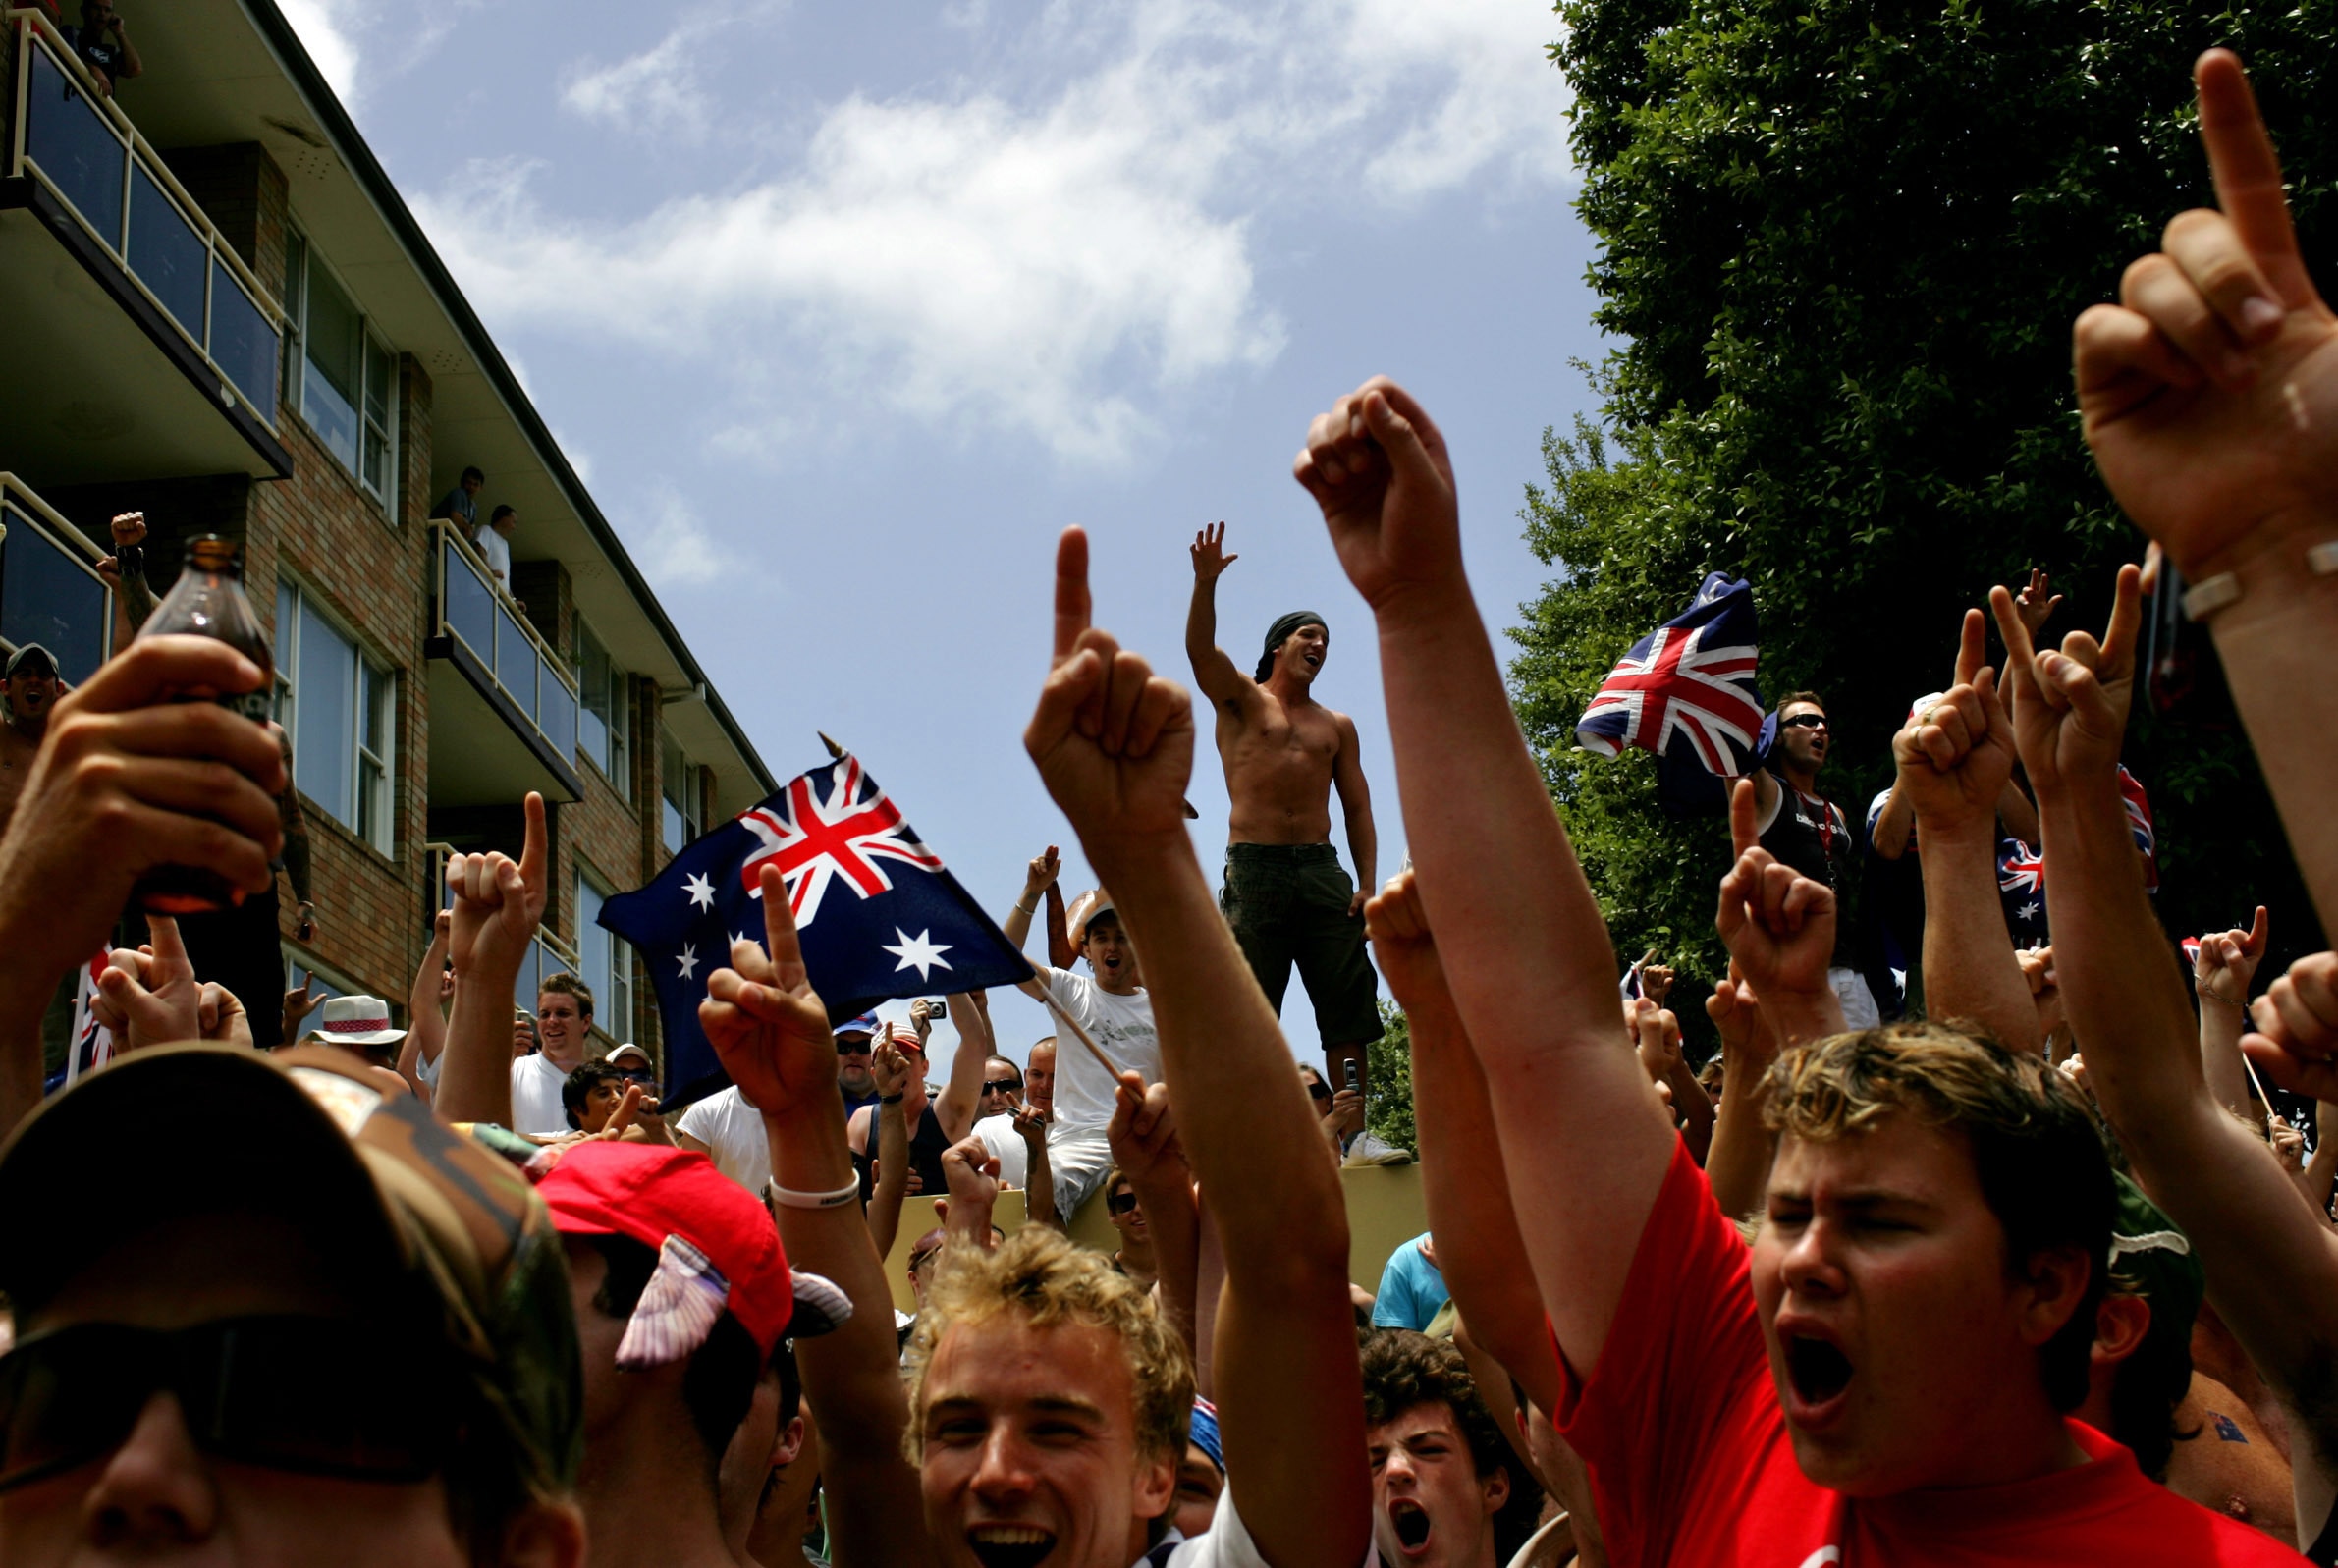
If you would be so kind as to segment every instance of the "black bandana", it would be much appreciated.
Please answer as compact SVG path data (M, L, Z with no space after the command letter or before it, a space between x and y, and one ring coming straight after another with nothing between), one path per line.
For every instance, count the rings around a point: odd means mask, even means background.
M1271 672L1277 651L1289 636L1302 627L1311 624L1326 626L1328 636L1328 623L1322 616L1309 611L1295 611L1278 618L1267 631L1263 651L1254 675L1256 680L1264 684Z

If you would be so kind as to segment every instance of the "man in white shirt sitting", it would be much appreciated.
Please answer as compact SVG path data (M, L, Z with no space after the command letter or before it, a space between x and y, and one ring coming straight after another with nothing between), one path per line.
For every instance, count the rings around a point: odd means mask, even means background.
M593 1014L593 998L589 987L575 976L562 971L544 979L537 1000L538 1052L514 1058L511 1064L512 1131L530 1137L559 1136L571 1131L561 1091L568 1077L583 1061Z

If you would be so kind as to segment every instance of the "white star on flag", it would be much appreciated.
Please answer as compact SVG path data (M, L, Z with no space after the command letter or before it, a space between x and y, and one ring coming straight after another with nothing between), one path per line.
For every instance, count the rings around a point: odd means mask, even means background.
M698 962L695 956L694 945L684 945L678 960L680 968L680 978L686 980L693 979Z
M686 878L684 891L693 906L709 909L713 908L714 896L710 879L702 874L693 874Z
M897 934L900 939L900 945L880 945L882 949L897 956L897 972L917 966L921 981L929 979L931 969L937 967L947 970L952 968L940 954L952 949L952 945L938 945L930 942L930 927L913 939L897 927Z

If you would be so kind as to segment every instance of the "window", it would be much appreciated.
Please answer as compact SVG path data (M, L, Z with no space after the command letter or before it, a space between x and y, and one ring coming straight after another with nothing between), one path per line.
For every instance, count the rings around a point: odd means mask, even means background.
M288 239L286 302L287 314L284 402L298 410L323 445L395 515L394 440L396 429L393 353L321 259L314 256L303 235L294 230Z
M594 763L622 796L629 798L629 712L625 672L617 666L579 616L575 623L580 712L578 744L581 752Z
M595 1024L621 1044L629 1038L632 1027L631 987L631 951L629 946L597 923L607 894L580 871L576 883L576 945L581 979L590 987L596 1000Z
M386 855L395 849L392 798L395 676L328 620L295 581L279 577L275 646L277 718L293 739L295 784L315 804Z
M679 745L669 735L664 743L662 821L664 841L670 852L678 853L699 835L701 828L700 797L702 793L699 768L686 760Z

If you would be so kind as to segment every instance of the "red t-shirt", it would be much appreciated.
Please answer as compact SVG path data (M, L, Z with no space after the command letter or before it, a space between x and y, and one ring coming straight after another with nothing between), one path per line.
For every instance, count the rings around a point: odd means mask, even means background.
M1767 1358L1750 1280L1750 1250L1713 1200L1705 1175L1681 1147L1648 1220L1600 1361L1586 1379L1560 1359L1564 1383L1556 1429L1590 1465L1600 1522L1616 1568L1727 1565L1767 1568L2041 1564L2296 1565L2305 1559L2269 1538L2184 1499L2144 1478L2127 1449L2082 1423L2070 1422L2071 1434L2093 1462L2003 1486L1852 1500L1809 1481L1797 1464Z

